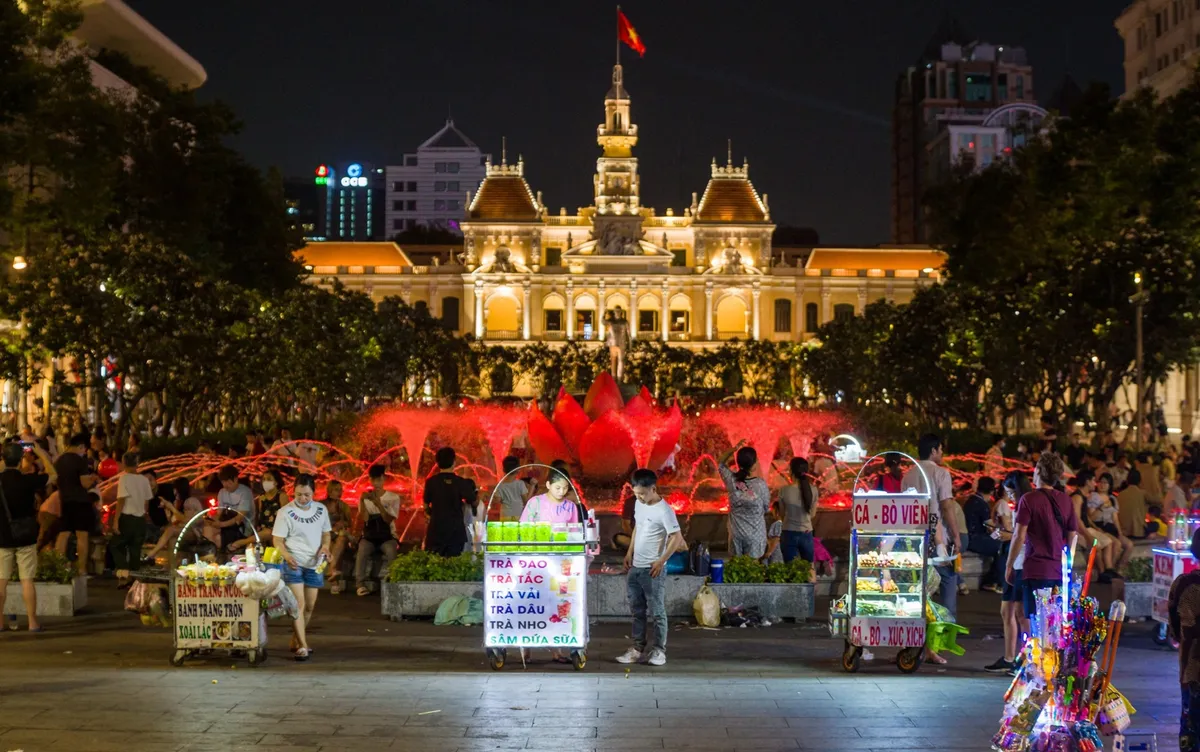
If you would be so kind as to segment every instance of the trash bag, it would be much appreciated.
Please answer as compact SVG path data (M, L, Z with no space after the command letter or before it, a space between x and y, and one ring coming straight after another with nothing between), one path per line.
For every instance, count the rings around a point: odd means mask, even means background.
M719 597L706 582L700 589L693 602L693 608L695 619L700 626L714 628L721 626L721 606Z
M439 605L434 620L435 625L450 625L471 626L483 624L483 604L480 599L467 596L452 596L447 598Z
M124 603L124 610L141 615L149 613L149 589L144 581L136 580L130 587L126 595Z
M732 627L750 627L769 626L770 622L762 616L760 609L756 606L734 606L727 609L723 615L722 625Z

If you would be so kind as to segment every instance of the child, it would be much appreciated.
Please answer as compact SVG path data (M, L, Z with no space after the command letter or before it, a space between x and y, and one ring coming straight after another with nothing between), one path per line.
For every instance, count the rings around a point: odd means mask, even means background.
M780 501L776 500L771 506L767 518L767 546L765 554L760 560L763 564L780 563L784 562L781 540L783 529L783 524L780 506Z
M526 504L520 518L521 522L581 523L577 503L566 498L573 489L569 476L561 470L552 469L546 483L547 492L533 497Z
M633 646L615 660L627 664L644 661L656 667L666 664L667 620L665 602L665 564L672 554L687 548L673 509L663 501L656 489L657 475L652 471L641 467L632 474L631 483L635 499L633 540L624 558L624 566L627 573L627 595L632 616L632 632ZM654 640L649 651L646 632L648 613L654 622Z

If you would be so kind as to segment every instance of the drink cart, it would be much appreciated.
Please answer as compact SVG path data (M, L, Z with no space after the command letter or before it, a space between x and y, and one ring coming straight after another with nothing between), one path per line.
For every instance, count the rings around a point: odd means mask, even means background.
M847 673L859 670L863 648L884 647L900 649L896 659L897 667L904 673L916 672L923 660L926 637L926 574L928 561L929 493L913 491L902 493L863 490L858 483L862 470L881 455L875 455L860 469L854 484L848 591L843 603L831 608L830 626L832 634L846 640L841 665ZM927 477L925 487L930 487Z
M593 514L589 511L588 519L578 524L499 522L476 522L472 529L475 548L484 554L484 619L485 649L491 669L498 670L505 666L509 648L521 649L540 648L567 650L575 670L582 670L586 664L586 650L589 634L587 607L587 566L598 549L598 528ZM497 486L511 475L532 467L552 468L542 465L524 465L500 478ZM494 489L488 504L489 512L496 497Z
M169 662L174 666L182 666L189 657L220 650L236 656L244 653L250 666L257 667L267 658L267 639L266 614L261 610L261 599L247 597L235 583L236 574L249 569L261 570L263 548L258 535L254 530L256 557L245 563L235 556L235 563L220 565L195 561L189 569L186 561L179 558L180 545L190 528L212 510L197 512L184 526L173 548L169 576L170 605L173 618L173 651Z
M1151 617L1157 624L1154 636L1155 642L1160 645L1172 644L1168 634L1169 617L1168 612L1168 599L1171 586L1176 578L1194 570L1200 566L1185 545L1182 549L1176 545L1178 541L1172 540L1167 547L1156 547L1152 549L1153 559L1153 584L1151 610Z

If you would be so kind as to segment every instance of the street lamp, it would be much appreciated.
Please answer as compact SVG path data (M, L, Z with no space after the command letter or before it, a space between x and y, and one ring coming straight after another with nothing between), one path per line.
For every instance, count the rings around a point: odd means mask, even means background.
M23 255L18 255L14 257L12 264L12 268L19 271L24 270L27 266L27 261Z
M1135 369L1137 403L1135 412L1136 420L1135 448L1140 450L1142 446L1142 428L1145 417L1143 366L1143 319L1144 307L1150 295L1143 289L1143 275L1139 272L1135 272L1134 279L1137 291L1129 300L1135 305L1135 328L1136 346Z

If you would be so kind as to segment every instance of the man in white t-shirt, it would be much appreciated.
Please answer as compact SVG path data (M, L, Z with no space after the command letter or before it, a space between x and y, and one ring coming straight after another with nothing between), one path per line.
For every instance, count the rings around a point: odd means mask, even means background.
M137 453L127 452L123 457L123 473L119 476L116 506L111 517L110 546L119 588L127 588L132 584L131 570L140 566L142 549L147 533L147 505L154 495L148 478L137 472L138 458Z
M310 623L320 587L324 585L323 564L330 558L331 518L325 505L313 502L315 483L311 474L297 474L293 489L293 501L279 509L272 532L273 544L283 558L281 577L295 596L302 611L294 621L296 661L308 660L309 652L306 637L306 627Z
M902 477L901 488L905 491L912 489L930 494L929 505L930 521L934 534L933 546L943 544L948 555L953 556L960 540L960 533L954 508L957 504L953 496L952 480L949 472L943 465L943 449L941 439L933 434L926 434L918 441L918 453L920 470L914 466ZM935 565L941 580L936 600L954 615L956 615L958 576L954 559ZM929 480L929 487L925 481L927 476Z
M657 476L653 471L643 468L633 472L631 483L635 499L633 539L623 561L627 573L627 596L632 616L632 647L616 659L623 664L643 662L659 667L666 663L667 618L665 603L665 564L674 552L687 549L674 511L659 495L656 488ZM647 614L654 621L654 639L647 651Z

